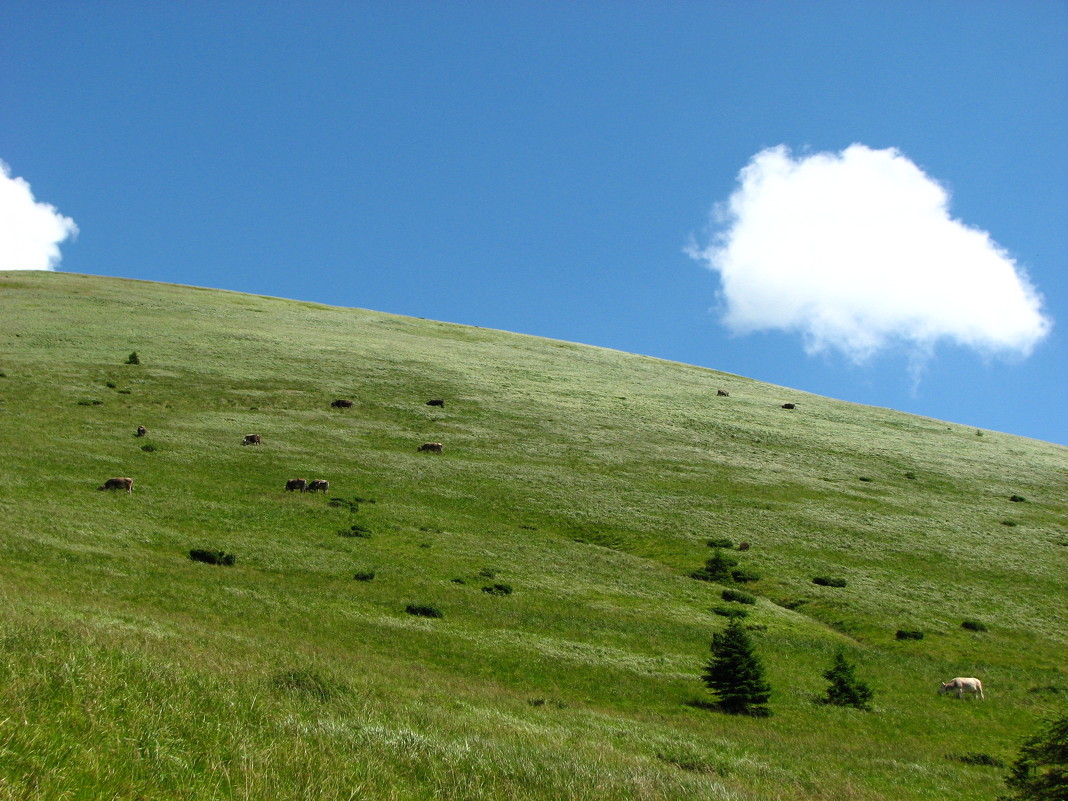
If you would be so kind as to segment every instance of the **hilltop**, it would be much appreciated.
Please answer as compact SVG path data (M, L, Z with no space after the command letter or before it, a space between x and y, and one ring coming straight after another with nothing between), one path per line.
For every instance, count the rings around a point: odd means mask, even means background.
M0 601L0 797L214 798L965 799L994 797L1020 741L1067 699L1068 448L803 393L721 372L588 346L363 310L182 286L58 273L0 272ZM758 598L745 620L773 690L770 719L735 717L715 711L699 678L713 632L723 629L721 586L690 577L712 555L709 539L730 539L730 554L756 578L743 588ZM832 656L841 647L876 691L872 713L818 705ZM983 678L986 702L935 696L938 683L958 675ZM293 477L330 480L328 494L284 491ZM193 561L190 549L220 550L235 557L232 567ZM133 477L133 493L97 491L107 478ZM440 618L408 614L408 606L433 608ZM843 588L812 583L817 576L845 580ZM426 442L442 442L443 453L417 451ZM996 765L969 763L979 753Z

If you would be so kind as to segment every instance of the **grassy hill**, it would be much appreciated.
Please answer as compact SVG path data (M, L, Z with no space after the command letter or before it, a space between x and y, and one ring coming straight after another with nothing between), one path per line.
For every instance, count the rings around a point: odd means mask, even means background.
M592 347L368 311L179 286L57 273L15 272L0 277L0 798L749 799L978 799L996 796L1004 770L974 762L974 753L1008 762L1042 718L1064 711L1068 697L1068 448L824 398L715 371ZM721 586L689 577L712 553L709 538L751 545L730 554L761 578L744 587L758 599L745 620L773 690L770 719L729 716L712 709L700 678L713 632L723 629ZM876 692L872 713L820 705L825 670L840 647ZM974 675L985 681L985 703L936 695L939 681ZM328 495L283 491L292 477L329 479ZM192 549L220 549L237 557L230 568L192 561ZM132 494L96 490L115 475L135 478ZM435 607L440 619L407 614L409 604ZM816 576L846 579L846 587L816 586ZM445 444L442 455L416 451L431 440ZM922 640L897 640L897 630L923 631ZM330 407L336 397L354 400L351 410Z

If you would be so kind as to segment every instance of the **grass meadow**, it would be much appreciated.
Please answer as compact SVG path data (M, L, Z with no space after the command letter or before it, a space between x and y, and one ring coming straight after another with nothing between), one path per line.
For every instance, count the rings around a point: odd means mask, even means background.
M1008 764L1041 721L1068 708L1068 448L821 397L716 371L593 347L355 309L172 285L57 273L7 272L0 282L0 799L714 799L726 801L993 799L1006 769L962 759L979 753ZM700 680L725 587L689 577L713 554L712 538L731 539L731 555L759 579L735 587L757 596L745 619L773 690L770 719L718 713ZM840 647L876 692L871 713L821 705L824 672ZM939 683L959 675L982 678L987 701L938 696ZM284 491L293 477L329 479L327 495ZM193 562L190 549L222 550L237 557L232 567ZM96 490L115 475L134 478L133 493ZM438 618L407 614L412 605L437 609ZM814 585L814 576L846 580L844 587ZM417 452L423 442L442 442L443 454ZM923 632L923 639L899 640L898 630Z

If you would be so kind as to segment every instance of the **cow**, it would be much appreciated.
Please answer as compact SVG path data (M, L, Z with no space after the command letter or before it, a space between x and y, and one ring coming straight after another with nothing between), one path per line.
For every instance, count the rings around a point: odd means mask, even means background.
M717 391L717 396L724 397L728 397L730 392L720 389L718 390Z
M259 445L261 442L261 436L257 434L248 434L250 435L245 435L242 444L245 445Z
M147 431L146 426L140 425L137 427L136 436L138 437L142 437L147 435Z
M285 491L293 491L298 490L303 493L307 490L308 484L307 479L301 478L297 478L293 479L290 479L286 482Z
M793 403L784 403L781 408L789 410L791 410L795 409L795 404Z
M444 399L432 399L427 401L426 405L440 407L444 407Z
M132 493L133 479L128 477L119 477L115 478L111 478L105 481L104 485L98 487L98 490L112 490L125 489L127 494Z
M942 682L938 693L955 692L958 698L962 698L965 692L978 695L980 699L985 700L981 681L975 678L956 677L949 682Z
M307 487L307 492L321 492L326 493L329 489L329 481L322 479L315 479L310 482Z
M443 443L425 443L416 449L421 452L426 452L443 453Z
M332 402L331 405L332 408L350 408L353 406L353 402L351 400L343 399L337 399Z

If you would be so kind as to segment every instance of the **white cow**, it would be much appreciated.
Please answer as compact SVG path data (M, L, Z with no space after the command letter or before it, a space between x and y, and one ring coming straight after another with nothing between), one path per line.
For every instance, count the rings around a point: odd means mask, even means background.
M981 681L975 678L956 677L949 682L942 682L938 693L956 692L958 698L962 698L964 693L967 692L978 695L981 699L985 700Z

